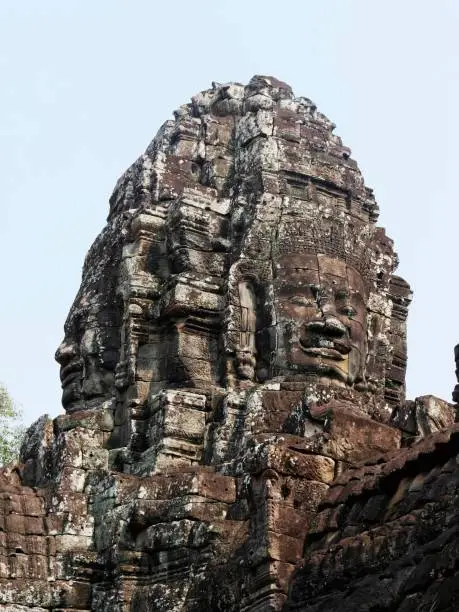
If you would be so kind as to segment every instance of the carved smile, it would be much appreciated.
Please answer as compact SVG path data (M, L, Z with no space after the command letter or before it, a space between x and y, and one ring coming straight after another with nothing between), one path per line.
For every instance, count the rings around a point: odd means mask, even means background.
M307 343L300 339L299 344L302 351L307 354L317 357L321 357L337 361L344 361L350 351L350 347L335 341L324 338L317 337L315 338L308 339Z
M77 379L81 377L83 367L82 360L78 359L71 362L65 366L61 368L60 373L61 384L63 388L69 385Z

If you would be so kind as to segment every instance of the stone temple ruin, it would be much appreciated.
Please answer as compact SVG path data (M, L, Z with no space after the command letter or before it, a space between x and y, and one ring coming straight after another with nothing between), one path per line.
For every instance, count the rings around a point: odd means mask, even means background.
M53 420L43 416L30 429L22 448L20 464L0 471L0 609L14 612L75 611L146 612L381 611L459 610L459 425L455 424L456 406L431 396L405 400L406 321L411 295L409 284L395 274L397 259L391 239L377 225L378 207L348 149L334 133L334 125L306 98L295 98L289 85L270 77L255 76L246 87L237 83L214 85L177 110L140 157L118 181L111 199L107 224L90 249L84 264L82 283L65 324L65 337L55 356L61 367L64 414Z

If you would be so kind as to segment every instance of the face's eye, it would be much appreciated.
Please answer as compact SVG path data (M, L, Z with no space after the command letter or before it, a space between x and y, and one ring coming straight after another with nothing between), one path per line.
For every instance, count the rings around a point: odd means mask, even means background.
M315 285L314 285L310 287L313 298L316 304L320 306L320 304L326 300L327 296L327 291L323 288L319 286Z
M301 306L311 307L316 305L316 303L313 299L304 297L305 296L295 296L291 298L291 303Z
M357 313L355 309L350 306L346 306L340 309L340 313L346 316L350 319L353 319L356 315Z

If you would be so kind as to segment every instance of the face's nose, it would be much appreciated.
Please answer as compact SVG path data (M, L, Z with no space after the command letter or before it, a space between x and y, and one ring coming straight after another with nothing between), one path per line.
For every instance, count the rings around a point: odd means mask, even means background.
M55 355L55 359L62 367L68 363L78 355L78 350L77 346L75 342L71 342L66 339L64 339L56 351Z

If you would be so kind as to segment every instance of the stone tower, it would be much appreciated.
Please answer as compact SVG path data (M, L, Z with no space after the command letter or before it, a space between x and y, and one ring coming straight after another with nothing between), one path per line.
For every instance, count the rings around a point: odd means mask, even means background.
M236 83L218 85L195 96L166 122L143 154L119 180L111 197L107 224L86 255L81 285L65 324L65 337L58 350L65 414L52 421L43 417L30 429L22 450L21 465L0 475L0 489L10 496L5 513L8 536L0 574L6 596L0 595L0 609L22 610L251 611L280 610L286 603L290 577L301 558L304 538L331 483L341 474L375 456L398 450L419 410L429 414L429 403L421 399L416 405L405 401L406 320L411 294L408 284L394 273L397 261L392 242L377 225L378 207L348 149L334 133L334 125L306 98L296 98L288 85L272 77L256 76L246 86ZM452 419L447 405L432 400L443 412L446 426Z

